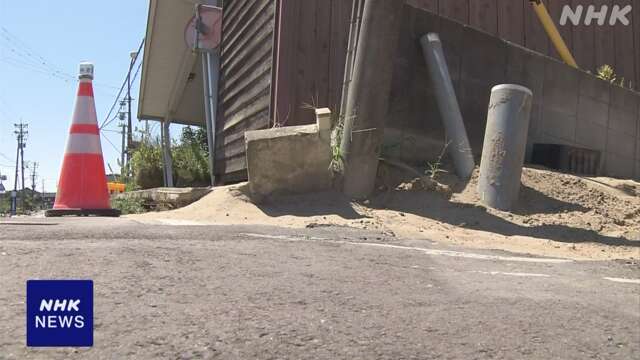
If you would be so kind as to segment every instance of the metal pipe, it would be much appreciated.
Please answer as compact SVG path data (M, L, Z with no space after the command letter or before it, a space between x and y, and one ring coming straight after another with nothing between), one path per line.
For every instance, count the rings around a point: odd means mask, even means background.
M434 33L430 33L423 36L420 41L422 46L424 56L428 65L429 71L435 91L436 97L446 134L446 141L447 151L453 160L458 177L465 180L470 178L475 167L475 163L462 116L457 99L443 51L441 41L438 34Z
M219 71L219 58L218 54L214 54L210 51L205 50L201 50L203 70L204 96L207 138L209 167L209 172L212 186L215 186L215 147L216 121L218 102L217 93L218 95Z
M378 160L384 135L385 122L387 115L393 69L393 56L399 34L404 1L390 0L365 0L361 28L358 35L357 48L353 65L352 81L349 87L346 105L343 134L341 144L341 151L344 158L344 193L349 196L361 199L370 195L374 190L378 167Z
M162 133L163 137L162 141L163 153L163 161L165 177L165 187L174 187L173 176L173 172L171 150L170 122L167 118L162 124Z
M506 211L510 210L517 199L520 191L522 170L525 154L533 94L528 88L518 85L498 85L492 89L488 113L486 132L484 142L478 187L481 202L487 206Z
M567 64L575 68L578 68L577 63L558 30L542 0L529 0L540 21L563 61Z
M339 117L340 121L344 121L345 117L347 100L349 87L352 80L353 66L355 55L357 48L357 41L359 32L359 28L361 9L361 2L364 0L353 0L352 13L351 17L347 52L341 100L339 112Z

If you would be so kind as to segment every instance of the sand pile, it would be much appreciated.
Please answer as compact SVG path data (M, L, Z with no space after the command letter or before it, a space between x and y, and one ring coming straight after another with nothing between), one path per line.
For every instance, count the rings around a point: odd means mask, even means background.
M132 216L137 220L165 223L240 224L276 225L300 228L329 225L348 226L378 230L404 238L418 241L422 239L471 247L497 249L546 256L553 256L577 259L640 259L640 183L603 178L584 178L537 169L526 168L523 173L523 186L519 202L513 212L502 212L480 206L476 192L477 174L468 182L461 182L454 176L442 174L434 181L389 170L381 179L378 193L366 202L354 202L338 193L323 193L283 197L261 204L253 204L247 195L246 184L218 188L200 201L184 208L168 212Z

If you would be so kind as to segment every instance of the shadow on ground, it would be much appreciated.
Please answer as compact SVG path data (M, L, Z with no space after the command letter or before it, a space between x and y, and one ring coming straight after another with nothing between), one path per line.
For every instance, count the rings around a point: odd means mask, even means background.
M495 215L488 213L486 208L472 204L456 203L439 194L431 193L414 193L394 191L385 203L374 203L374 205L391 210L413 214L417 216L429 218L449 224L475 230L497 233L506 236L522 236L539 238L568 243L575 243L594 242L608 245L640 247L640 242L621 238L602 235L595 231L558 224L548 224L533 226L525 226L514 223ZM589 210L579 205L564 202L554 199L548 199L555 207L555 211L559 213L566 211L578 211L585 212ZM529 215L538 213L535 211L520 205L514 214ZM529 188L524 190L530 196L547 197ZM525 195L521 201L526 201Z

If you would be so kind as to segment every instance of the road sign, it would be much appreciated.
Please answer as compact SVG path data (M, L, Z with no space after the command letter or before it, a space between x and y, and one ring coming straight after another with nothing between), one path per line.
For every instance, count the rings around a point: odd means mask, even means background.
M222 26L222 8L201 5L197 7L196 14L189 22L185 30L185 40L189 48L194 49L216 50L221 42Z

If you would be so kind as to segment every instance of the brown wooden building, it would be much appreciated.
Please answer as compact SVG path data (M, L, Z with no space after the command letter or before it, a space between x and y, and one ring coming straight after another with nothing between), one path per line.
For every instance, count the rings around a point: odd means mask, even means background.
M305 103L338 111L340 100L352 0L225 0L224 6L222 57L219 118L217 134L216 172L224 182L246 179L246 165L244 153L244 131L262 129L277 125L296 125L313 123L312 113L304 108ZM454 20L549 56L558 57L527 0L407 0L408 4ZM634 5L630 26L563 26L560 30L575 56L580 67L593 72L598 65L611 64L622 77L640 85L640 4ZM545 0L556 24L565 5L630 5L633 0Z

